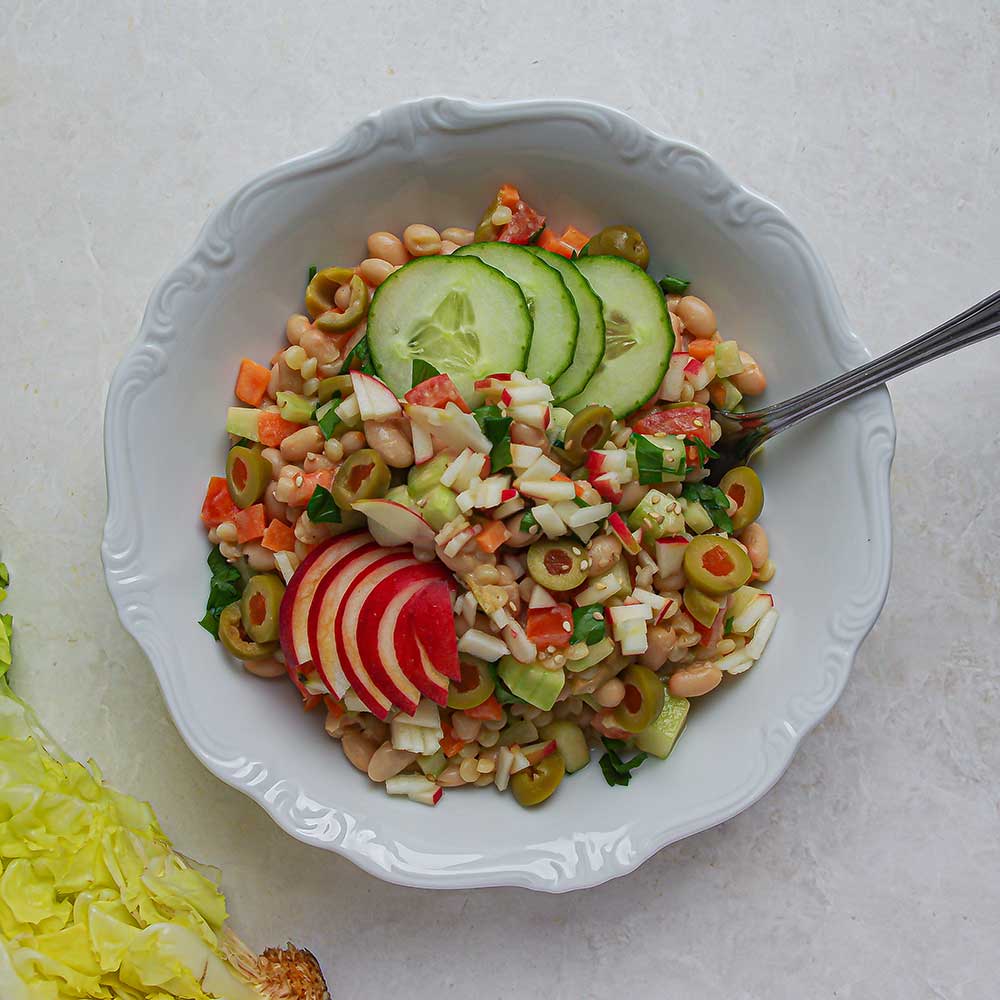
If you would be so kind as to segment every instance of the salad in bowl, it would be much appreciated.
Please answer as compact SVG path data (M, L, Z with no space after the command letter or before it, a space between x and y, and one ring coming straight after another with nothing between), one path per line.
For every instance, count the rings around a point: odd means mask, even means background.
M284 341L266 363L246 357L238 363L224 471L210 479L201 512L210 544L211 589L203 625L250 674L294 683L307 710L320 709L349 762L390 793L434 806L448 788L492 786L528 808L543 802L596 755L609 786L628 785L633 770L649 758L668 758L685 724L690 704L759 661L778 618L768 584L776 572L760 517L764 502L761 480L749 466L732 469L716 487L706 483L720 432L711 408L735 409L767 386L759 364L720 328L711 305L689 292L688 279L648 274L649 249L635 228L615 224L589 235L572 226L558 235L512 185L503 184L474 228L409 225L401 235L377 231L367 238L368 258L310 268L302 311L288 317Z

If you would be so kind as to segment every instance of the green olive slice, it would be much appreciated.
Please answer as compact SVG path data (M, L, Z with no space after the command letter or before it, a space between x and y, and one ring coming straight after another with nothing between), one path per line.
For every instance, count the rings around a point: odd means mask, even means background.
M518 772L510 779L510 786L516 800L523 807L534 806L544 801L552 795L562 781L566 771L565 763L561 755L557 751L542 759L538 764Z
M317 272L310 281L305 294L305 304L310 317L314 320L322 314L334 308L334 297L338 288L345 284L349 284L355 275L353 269L344 267L328 267Z
M222 610L219 620L219 638L223 645L232 655L241 660L259 660L271 656L278 648L278 642L258 643L248 637L243 628L240 602L236 601Z
M696 621L705 628L711 628L722 606L721 600L707 595L689 583L683 593L683 601L688 614Z
M391 477L386 463L378 453L371 449L362 449L351 454L339 467L334 479L331 491L335 501L343 510L349 510L355 501L384 497L390 487Z
M563 449L567 457L577 465L583 462L589 451L601 448L608 439L614 417L612 411L606 406L591 404L579 411L569 422L563 436Z
M343 333L356 327L367 314L369 305L369 296L368 287L364 280L359 275L353 275L349 281L350 299L347 308L342 312L335 309L329 309L315 318L315 324L317 328L325 333Z
M239 445L230 449L227 457L226 474L228 491L234 503L242 509L252 506L260 499L271 479L272 470L270 464L258 450Z
M353 384L350 374L344 374L329 377L320 381L317 390L318 399L320 403L326 403L337 394L345 397L353 392Z
M759 478L753 469L747 466L741 466L732 469L724 475L720 483L720 489L737 505L737 510L730 515L735 533L741 531L760 516L764 503L763 487Z
M619 676L625 687L624 698L614 711L614 718L617 725L626 732L637 733L647 728L659 715L664 705L665 691L663 683L652 670L634 663Z
M700 535L690 541L685 549L683 564L689 582L703 593L717 597L729 594L745 584L752 574L752 565L748 555L740 545L731 539L715 535Z
M502 204L499 192L487 208L474 232L473 242L488 242L497 240L500 229L492 220L493 215Z
M240 603L241 615L244 630L251 639L258 643L268 643L278 639L280 606L285 590L284 584L276 574L265 573L252 576L244 588Z
M493 678L485 662L464 654L461 658L461 680L450 682L447 703L450 708L462 710L474 708L487 700L493 693L495 686Z
M634 227L623 225L614 225L605 228L591 238L584 251L589 255L608 255L621 257L644 269L648 266L649 258L649 249L643 237Z
M533 543L527 553L527 564L529 573L536 583L549 590L564 591L574 589L583 583L586 578L586 569L582 566L585 560L583 550L580 546L557 540L544 540Z

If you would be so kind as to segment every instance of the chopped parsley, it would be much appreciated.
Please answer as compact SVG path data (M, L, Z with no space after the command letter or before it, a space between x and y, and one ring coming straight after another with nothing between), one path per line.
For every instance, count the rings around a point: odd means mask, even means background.
M512 460L509 433L512 418L503 416L498 406L492 405L484 405L473 410L473 415L483 433L491 442L491 449L490 456L492 472L496 472L511 465Z
M308 503L306 510L310 520L314 523L341 523L341 512L330 491L320 485L317 485Z
M684 295L690 284L691 281L668 274L658 281L658 285L665 294L673 294Z
M441 374L435 367L425 360L421 358L413 358L411 370L412 372L411 387L415 387L421 383Z
M685 439L685 444L695 447L698 453L699 463L702 466L706 466L709 458L718 458L719 454L703 441L700 437L694 436Z
M532 527L537 527L538 523L531 510L527 510L523 515L520 522L520 530L524 532L530 532Z
M730 534L733 532L733 525L728 513L729 505L729 499L722 490L703 483L688 483L683 486L682 497L687 500L700 503L709 515L715 527Z
M221 553L219 547L215 545L209 554L207 562L212 572L210 591L206 607L206 614L199 624L209 632L214 638L218 640L219 618L225 608L240 598L243 588L243 581L238 569L229 563Z
M598 603L573 609L573 622L574 626L571 638L571 643L585 643L592 646L606 637L606 624L604 618L604 607ZM601 618L595 618L595 614L600 614Z
M338 391L329 400L315 409L314 417L327 441L333 437L335 431L341 420L335 411L341 400L341 395Z
M310 284L317 273L317 269L316 265L311 265L308 270L307 288L309 284Z
M352 370L360 370L363 374L375 375L375 370L371 358L366 334L358 341L344 360L341 367L341 371L346 373Z
M637 752L627 761L622 759L621 754L628 751L628 746L623 741L602 737L602 742L607 752L600 758L599 763L605 779L610 786L628 786L632 777L631 772L638 767L648 758L648 754L644 752Z

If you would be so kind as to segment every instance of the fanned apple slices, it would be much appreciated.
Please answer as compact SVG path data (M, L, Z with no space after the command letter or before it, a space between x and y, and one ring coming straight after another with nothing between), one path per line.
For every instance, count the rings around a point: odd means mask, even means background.
M332 539L312 551L290 579L281 607L281 643L290 673L316 671L328 689L341 699L349 687L373 714L385 720L394 706L411 715L416 709L421 695L443 706L447 700L449 679L460 679L460 670L452 607L454 581L442 563L415 560L410 546L382 547L367 532L359 531Z

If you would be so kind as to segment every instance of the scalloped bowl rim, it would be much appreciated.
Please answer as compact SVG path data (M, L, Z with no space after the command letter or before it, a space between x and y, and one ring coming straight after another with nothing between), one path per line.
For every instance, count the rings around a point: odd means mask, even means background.
M662 136L619 111L595 103L573 100L540 100L488 104L438 96L408 102L373 113L355 124L337 144L287 160L247 183L212 212L188 254L155 286L137 336L116 370L107 397L104 436L108 498L102 553L108 587L121 621L149 657L175 725L191 750L215 776L252 798L288 833L300 841L338 852L371 874L398 884L428 888L465 888L511 885L556 892L593 886L631 872L661 848L730 819L760 799L782 776L806 734L824 718L842 693L859 647L877 619L886 598L891 570L890 468L894 451L895 427L887 391L870 393L865 422L872 447L863 455L861 468L870 522L866 527L873 543L871 588L831 631L840 645L828 656L836 668L833 683L811 700L800 697L793 713L791 701L763 726L764 740L780 745L759 778L713 811L647 834L641 844L624 855L603 846L599 863L544 876L538 873L533 852L542 847L551 862L552 844L522 846L523 856L492 868L480 858L473 867L425 865L389 832L376 852L363 837L317 837L316 828L336 818L348 832L356 827L357 819L307 798L293 776L277 777L270 784L251 779L246 758L222 760L190 725L169 681L169 663L158 635L159 622L140 566L141 550L127 514L135 496L128 456L127 412L138 390L155 379L166 363L171 297L184 287L196 288L207 267L228 264L234 256L232 218L255 197L279 183L370 154L375 139L386 130L481 130L526 119L572 121L606 129L623 140L623 159L651 150L674 150L699 159L706 179L706 197L739 199L747 210L792 234L833 342L829 346L844 367L862 363L871 356L850 328L830 274L805 237L773 202L737 183L703 150L684 142ZM320 819L315 825L294 820L295 808L303 808ZM565 843L576 846L577 836L566 834ZM379 822L365 817L377 834Z

